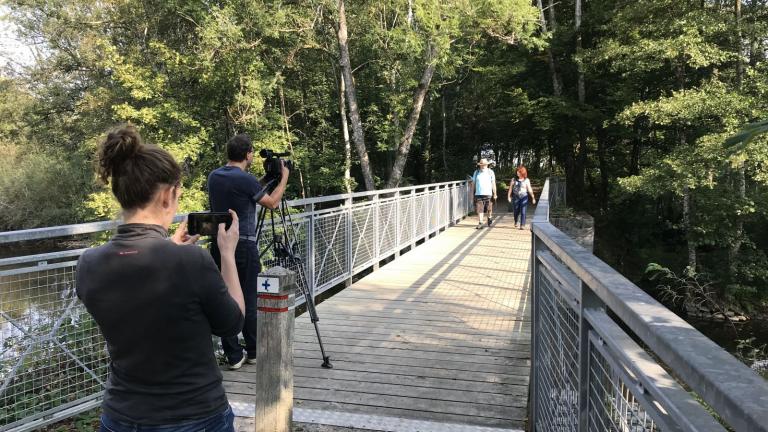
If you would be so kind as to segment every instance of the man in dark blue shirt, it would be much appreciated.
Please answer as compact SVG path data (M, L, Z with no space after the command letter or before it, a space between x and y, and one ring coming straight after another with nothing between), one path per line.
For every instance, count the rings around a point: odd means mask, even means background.
M225 212L229 209L235 210L239 218L240 238L235 253L235 260L245 302L245 319L242 332L245 340L245 355L237 337L222 337L222 346L231 369L239 369L245 362L254 363L256 355L256 322L257 276L261 269L258 245L256 234L257 203L265 207L274 209L278 207L286 187L289 171L286 167L282 165L282 173L280 181L271 193L264 192L264 187L248 170L253 163L254 151L250 137L244 133L230 139L227 145L228 163L210 173L207 184L209 195L210 210L214 212ZM215 261L219 265L219 251L214 240L211 251Z

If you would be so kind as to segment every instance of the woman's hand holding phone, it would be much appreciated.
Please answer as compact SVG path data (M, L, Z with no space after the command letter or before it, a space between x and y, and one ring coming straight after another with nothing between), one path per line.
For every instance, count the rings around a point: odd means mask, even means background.
M232 216L232 222L228 230L225 223L220 223L218 227L217 244L218 247L222 256L226 254L230 256L234 256L235 249L239 240L239 218L234 210L229 209L228 211Z

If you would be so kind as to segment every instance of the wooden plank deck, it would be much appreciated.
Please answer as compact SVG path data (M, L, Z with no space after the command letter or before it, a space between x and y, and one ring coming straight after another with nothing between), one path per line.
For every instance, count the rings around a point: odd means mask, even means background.
M476 219L468 219L400 257L319 305L320 329L326 349L334 366L331 370L320 368L321 357L312 325L306 314L296 319L295 348L295 409L358 416L467 425L454 430L470 430L473 426L523 430L526 417L530 359L530 334L529 267L531 231L513 229L511 215L501 214L494 227L475 230ZM255 377L251 366L246 365L238 372L225 371L225 387L231 402L252 402Z

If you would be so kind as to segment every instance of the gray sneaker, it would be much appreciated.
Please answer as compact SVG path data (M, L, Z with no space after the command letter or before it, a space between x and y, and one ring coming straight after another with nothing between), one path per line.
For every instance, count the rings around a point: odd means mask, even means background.
M483 228L484 227L483 223L479 222L477 226L476 225L476 229L478 229L478 230Z

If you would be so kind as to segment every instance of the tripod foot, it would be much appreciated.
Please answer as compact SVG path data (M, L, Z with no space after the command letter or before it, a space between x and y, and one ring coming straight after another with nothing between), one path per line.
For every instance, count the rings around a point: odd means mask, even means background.
M330 361L330 357L329 356L325 356L323 359L322 367L328 369L332 369L333 367L333 366Z

